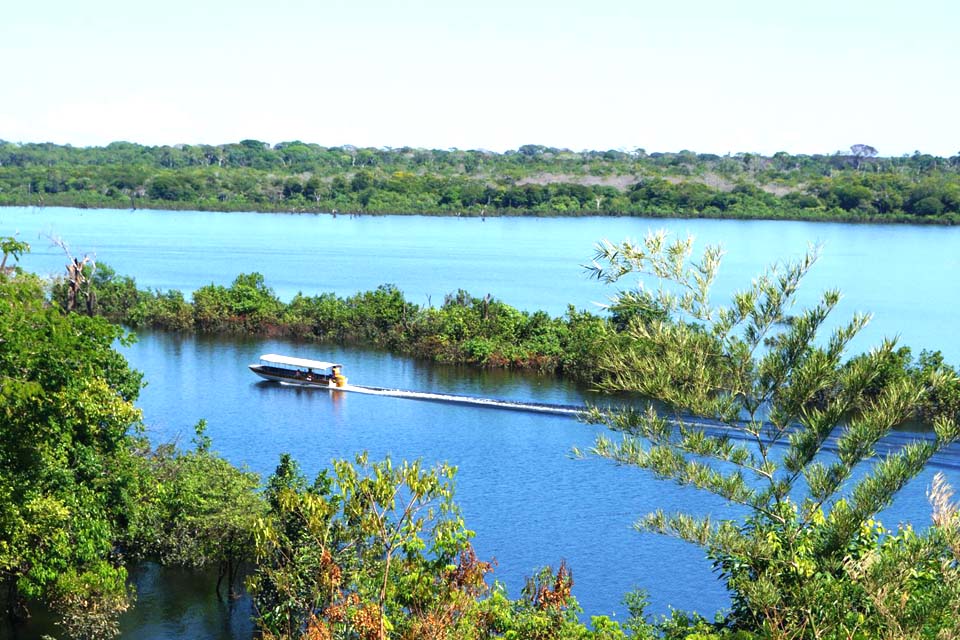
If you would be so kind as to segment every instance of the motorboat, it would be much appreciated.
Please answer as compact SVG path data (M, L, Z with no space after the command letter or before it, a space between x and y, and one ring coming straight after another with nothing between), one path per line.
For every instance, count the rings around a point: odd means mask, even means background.
M292 385L311 387L330 388L341 388L346 386L348 380L342 373L342 365L335 363L301 358L276 354L265 354L260 356L259 363L249 365L250 369L257 375L264 379Z

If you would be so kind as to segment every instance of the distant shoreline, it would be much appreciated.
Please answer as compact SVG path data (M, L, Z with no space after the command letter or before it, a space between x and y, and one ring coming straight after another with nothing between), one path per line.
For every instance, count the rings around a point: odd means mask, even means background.
M675 218L682 219L753 220L815 222L853 224L891 224L925 226L951 226L960 225L960 215L932 217L921 217L905 213L865 215L840 211L818 212L813 213L794 210L780 213L762 212L740 212L733 214L673 211L635 213L599 212L592 211L560 212L517 210L486 212L468 210L460 212L438 211L362 211L297 208L237 206L210 207L205 203L161 203L142 202L133 208L116 203L76 204L61 202L2 202L0 208L66 208L82 210L107 209L111 210L186 211L232 213L261 213L303 215L359 216L371 217L390 216L460 217L469 218L566 218L589 217L659 219Z
M105 147L79 148L49 144L17 144L0 141L0 205L130 209L320 213L352 215L503 216L556 217L604 216L823 221L858 223L960 224L960 156L942 158L919 153L896 158L879 157L871 146L853 145L849 154L817 155L698 154L688 151L662 153L566 150L530 144L504 154L481 151L328 147L293 141L272 146L253 139L234 144L150 147L129 143L114 143Z

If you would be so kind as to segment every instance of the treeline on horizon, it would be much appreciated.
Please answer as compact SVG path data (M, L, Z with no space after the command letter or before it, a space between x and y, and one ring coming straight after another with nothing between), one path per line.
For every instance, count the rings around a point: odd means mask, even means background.
M648 153L644 150L573 151L531 144L501 154L483 150L329 147L295 141L271 145L254 139L222 145L145 146L124 141L92 147L0 141L0 205L356 213L385 214L578 216L583 215L620 215L807 219L954 224L960 222L960 155L944 158L918 152L900 157L880 157L876 149L862 143L832 155L752 154Z

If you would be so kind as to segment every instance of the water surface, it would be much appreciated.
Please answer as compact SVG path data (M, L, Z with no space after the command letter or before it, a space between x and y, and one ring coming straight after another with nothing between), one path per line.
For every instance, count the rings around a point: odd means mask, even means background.
M589 447L599 430L566 417L284 387L260 381L245 368L262 353L277 352L343 362L352 383L568 405L597 400L590 391L553 378L435 366L374 351L255 339L230 339L146 333L124 353L149 382L140 399L151 440L189 442L195 422L206 418L215 448L231 461L267 476L285 451L294 455L309 476L329 466L330 461L366 450L371 456L446 461L458 466L457 497L481 558L497 559L496 577L517 597L526 575L565 559L574 570L575 592L587 614L626 614L620 599L636 586L650 591L653 613L665 613L670 606L711 614L728 600L700 549L665 538L638 534L630 527L637 517L657 508L732 518L740 513L716 498L595 459L571 460L571 447ZM846 293L837 318L858 310L875 312L875 321L855 347L864 350L885 335L900 335L905 345L942 349L952 363L960 362L960 347L953 331L960 311L958 272L960 228L883 226L791 222L586 218L580 219L372 217L267 214L0 208L0 236L18 231L35 249L21 261L26 268L54 275L62 269L64 255L39 234L61 235L78 256L88 252L149 288L192 290L207 283L229 284L239 272L259 271L282 298L331 291L345 295L395 282L414 303L439 305L444 295L461 287L476 295L491 294L521 308L561 314L568 304L587 309L613 292L586 278L580 265L590 260L595 240L642 237L649 229L666 228L726 247L718 298L746 285L767 263L798 257L810 243L823 243L822 257L802 289L802 300L810 303L823 288L838 287ZM125 636L148 639L249 637L248 608L218 602L204 581L148 565L134 574L142 596L135 610L123 619ZM904 520L925 527L930 511L923 494L935 470L944 470L956 487L960 482L955 448L908 486L882 518L888 526ZM20 637L51 633L38 623Z
M620 467L595 458L572 459L571 447L588 448L602 430L567 417L395 398L294 388L261 381L245 368L264 352L294 353L345 363L352 383L560 404L605 403L612 400L556 378L435 366L368 350L254 339L242 340L146 333L126 352L132 364L143 371L150 382L141 399L151 440L189 442L194 422L205 417L215 448L232 461L264 475L272 472L282 452L292 453L309 477L329 466L330 460L368 451L372 457L450 462L458 467L456 496L481 558L496 558L498 565L494 574L517 597L526 577L540 567L566 560L574 570L574 592L588 615L613 614L620 620L626 613L621 601L624 593L638 587L650 592L653 614L666 613L671 606L708 614L729 605L727 597L699 547L632 530L636 518L659 508L725 518L742 516L742 511L701 492L656 480L642 470ZM924 494L935 471L944 471L953 484L960 485L960 450L955 446L905 489L881 519L891 527L902 521L926 527L931 513ZM916 436L906 433L894 445Z
M642 238L649 230L666 229L678 236L695 235L698 249L717 243L727 252L716 287L715 301L726 302L733 291L744 288L769 264L799 258L811 244L821 245L821 258L801 289L800 302L809 305L827 288L839 288L845 295L833 318L836 324L858 311L874 313L874 321L853 346L862 352L888 335L915 349L941 349L951 363L960 363L960 343L954 335L960 311L960 227L856 224L788 221L615 218L479 218L199 212L136 211L9 207L0 209L0 236L19 232L35 249L21 261L26 268L49 274L63 273L63 252L43 236L56 235L67 241L75 255L91 253L123 274L134 276L141 287L190 291L211 282L228 285L239 272L261 272L281 298L332 291L344 296L393 282L415 303L441 305L444 295L462 288L480 297L488 293L522 309L563 313L568 304L592 310L616 291L588 279L582 267L592 259L594 243L602 239Z

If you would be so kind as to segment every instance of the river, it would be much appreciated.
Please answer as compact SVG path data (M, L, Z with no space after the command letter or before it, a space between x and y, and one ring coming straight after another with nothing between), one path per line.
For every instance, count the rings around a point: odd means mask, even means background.
M571 460L571 447L588 447L599 430L565 417L391 398L290 389L260 382L245 368L262 353L276 352L343 361L352 383L569 405L598 400L590 391L549 377L440 367L378 352L254 339L229 339L145 333L125 354L149 381L139 400L152 441L189 440L194 422L205 417L215 448L233 462L269 475L282 452L292 453L311 476L334 459L366 450L373 456L448 461L458 466L457 497L481 558L497 559L495 574L514 596L534 569L566 560L574 571L574 592L587 614L625 614L621 596L637 586L650 592L653 613L665 613L669 606L711 614L728 601L699 548L631 530L632 521L653 509L682 509L723 517L737 514L719 500L595 459ZM192 290L207 283L229 284L237 273L259 271L282 298L331 291L344 295L394 282L415 302L441 304L444 295L461 287L478 296L487 293L522 308L562 313L568 304L587 309L613 292L586 278L580 265L590 260L595 240L641 237L650 229L664 228L724 246L728 253L718 284L720 300L743 286L768 263L799 256L810 243L822 243L822 256L802 291L807 303L826 287L839 287L846 295L837 316L872 310L876 319L855 347L865 349L886 335L900 335L904 345L941 349L952 363L960 362L960 345L952 333L959 311L960 228L877 226L792 222L587 218L579 219L380 217L227 213L0 208L0 236L18 231L35 249L21 261L25 268L52 275L62 269L63 254L43 237L55 234L68 242L75 255L92 254L147 287ZM141 602L123 621L125 636L141 638L229 638L249 635L245 605L221 606L190 577L146 567L136 573ZM960 486L954 450L906 488L883 518L889 526L905 520L924 526L930 518L924 491L937 467Z
M889 335L916 349L940 349L951 363L960 363L960 342L953 336L960 307L960 227L824 223L820 222L618 218L479 218L246 213L97 210L9 207L0 209L0 235L19 234L34 247L21 264L40 273L63 273L63 252L46 238L54 235L66 241L75 255L91 254L123 274L134 276L141 287L190 291L210 283L229 284L238 273L260 272L281 298L288 300L299 291L309 294L331 291L345 296L386 283L396 284L414 303L440 305L444 295L462 288L479 297L488 293L518 308L561 314L569 304L594 310L615 291L587 278L582 266L593 258L593 245L601 239L641 238L650 230L666 229L676 236L694 235L699 251L708 244L719 244L726 252L713 300L725 303L733 291L744 288L769 264L799 258L811 244L821 246L821 257L800 290L799 302L810 304L827 288L839 288L844 296L833 317L838 323L859 310L874 313L874 320L852 347L862 352Z

